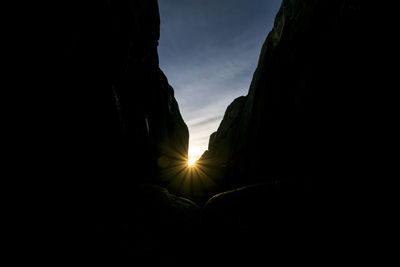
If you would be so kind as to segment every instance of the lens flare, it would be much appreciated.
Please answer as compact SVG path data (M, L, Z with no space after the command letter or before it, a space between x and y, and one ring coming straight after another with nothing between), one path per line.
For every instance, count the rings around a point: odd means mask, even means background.
M168 146L162 146L162 154L158 160L158 164L163 185L173 194L184 197L199 203L203 203L216 193L219 186L221 174L220 175L221 163L213 159L202 160L198 153L193 153L194 149L192 149L192 153L188 153L185 147L178 149L173 149Z
M191 167L195 165L196 163L196 159L194 158L189 158L188 161L188 166Z

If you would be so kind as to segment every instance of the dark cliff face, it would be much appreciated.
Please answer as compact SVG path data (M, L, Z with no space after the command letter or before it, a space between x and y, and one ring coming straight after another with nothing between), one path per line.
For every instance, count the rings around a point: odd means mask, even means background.
M174 92L167 79L159 67L157 50L160 27L158 4L156 0L124 0L122 1L99 1L94 4L73 4L63 23L63 66L60 72L60 85L54 89L60 92L60 101L61 116L56 118L60 123L64 141L61 150L71 155L64 169L69 175L69 183L77 183L76 187L86 191L84 195L90 195L97 204L120 198L124 204L133 187L141 183L160 183L159 175L161 167L165 168L177 161L183 161L187 158L188 144L188 129L181 116L178 105L174 97ZM163 159L163 167L158 163ZM75 178L78 173L80 178Z
M175 255L170 251L177 246L184 246L186 228L194 227L198 212L196 204L173 195L161 187L163 170L173 165L186 164L188 148L188 129L181 116L178 105L174 97L174 90L159 67L157 50L160 31L160 20L157 0L107 0L94 3L72 2L65 6L60 19L63 23L59 30L63 36L60 42L63 50L54 91L57 97L52 99L57 112L49 117L58 135L54 147L54 159L46 165L53 169L54 185L52 191L63 201L55 207L62 212L63 221L53 224L57 229L64 228L56 233L65 251L71 251L70 255L62 258L81 257L95 263L119 266L127 262L131 264L145 260L149 262L158 260L154 255L166 254Z
M208 166L223 170L223 177L228 188L247 184L280 180L289 180L307 187L312 177L320 166L322 156L326 162L332 160L331 155L323 154L322 150L329 151L336 145L340 145L344 138L341 134L351 122L351 114L348 104L352 93L357 89L360 76L360 1L312 1L284 0L276 17L274 27L268 36L263 46L258 64L247 96L236 99L228 108L221 124L210 140L209 148L202 157L201 161ZM331 171L325 169L325 176Z

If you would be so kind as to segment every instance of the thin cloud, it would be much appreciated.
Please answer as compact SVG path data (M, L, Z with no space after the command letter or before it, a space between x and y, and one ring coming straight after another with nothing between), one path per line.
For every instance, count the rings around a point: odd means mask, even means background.
M217 116L211 117L205 118L207 119L202 119L201 121L193 123L191 123L191 127L193 128L205 125L209 125L211 123L215 123L217 121L221 121L221 116L219 115Z

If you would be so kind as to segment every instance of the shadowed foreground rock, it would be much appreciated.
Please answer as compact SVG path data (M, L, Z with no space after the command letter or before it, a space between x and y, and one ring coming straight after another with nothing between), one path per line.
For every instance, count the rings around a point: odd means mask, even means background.
M167 189L151 184L141 186L135 191L132 192L131 208L125 212L134 214L133 219L124 223L109 222L108 224L99 224L96 235L97 240L96 244L97 250L93 255L101 262L106 262L110 264L173 264L186 261L196 256L197 252L194 244L200 240L201 219L200 208L193 202L187 199L170 194Z
M318 243L315 233L320 227L315 220L316 214L314 199L299 190L299 186L292 181L283 181L279 182L251 185L215 195L209 200L203 208L203 214L204 226L207 231L207 237L215 241L210 243L210 255L221 262L230 263L240 262L250 264L269 263L290 261L294 262L314 258L308 253L316 248L314 244Z

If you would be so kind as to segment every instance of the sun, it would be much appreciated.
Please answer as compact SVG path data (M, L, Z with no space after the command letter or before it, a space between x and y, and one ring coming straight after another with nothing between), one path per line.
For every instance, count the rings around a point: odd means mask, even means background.
M188 165L189 167L193 167L196 163L196 159L194 158L189 158L188 161Z

